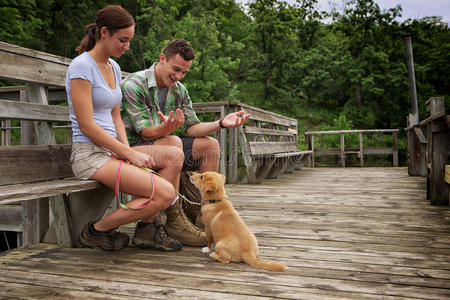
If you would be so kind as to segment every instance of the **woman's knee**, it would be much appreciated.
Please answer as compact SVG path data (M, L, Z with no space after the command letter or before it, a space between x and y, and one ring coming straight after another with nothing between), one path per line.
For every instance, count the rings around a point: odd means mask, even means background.
M162 209L164 209L170 206L177 196L177 193L175 189L171 183L166 180L163 179L158 181L156 186L155 189L155 197L161 204L162 205Z

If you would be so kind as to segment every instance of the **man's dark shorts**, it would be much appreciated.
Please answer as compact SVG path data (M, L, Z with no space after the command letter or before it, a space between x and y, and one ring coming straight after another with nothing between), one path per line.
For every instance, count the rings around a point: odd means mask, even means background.
M192 150L194 139L193 137L183 137L179 138L181 139L183 147L184 157L184 161L182 171L198 171L200 166L201 160L194 160L192 156ZM140 140L133 146L148 145L153 145L155 141L155 140L144 141Z

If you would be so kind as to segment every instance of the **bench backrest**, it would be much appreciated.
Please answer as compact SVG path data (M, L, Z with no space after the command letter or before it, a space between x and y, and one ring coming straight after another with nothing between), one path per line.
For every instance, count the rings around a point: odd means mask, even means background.
M68 107L53 105L29 103L24 102L0 100L0 119L7 120L28 120L35 121L34 126L37 132L37 138L39 145L4 146L0 148L0 185L41 181L61 178L72 177L73 175L69 162L71 149L71 145L56 145L54 134L51 126L51 122L69 122L68 111ZM38 86L36 89L41 90Z
M270 154L297 151L298 147L297 142L298 135L297 128L297 120L274 113L249 107L243 104L242 109L251 114L250 122L242 128L248 144L249 150L251 155L262 155L262 156Z

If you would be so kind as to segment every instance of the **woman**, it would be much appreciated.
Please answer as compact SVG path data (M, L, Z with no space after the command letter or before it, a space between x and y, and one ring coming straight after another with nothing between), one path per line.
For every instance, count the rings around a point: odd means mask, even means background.
M95 23L85 27L85 36L77 49L80 55L75 58L69 66L66 78L66 89L68 97L70 117L72 123L73 141L71 163L75 176L82 179L94 179L114 189L116 179L120 170L120 191L137 197L126 205L133 209L120 208L100 220L87 224L82 231L79 240L82 245L88 247L99 247L105 250L121 250L129 244L129 235L115 231L118 226L141 220L136 227L133 242L138 247L151 247L166 251L177 251L181 249L181 243L168 237L164 230L159 217L159 212L165 209L178 198L174 186L178 181L183 162L183 154L181 148L170 146L150 146L130 147L127 138L123 122L120 115L120 106L122 95L120 87L121 71L117 63L109 58L112 56L118 58L129 49L130 42L134 35L134 20L127 10L119 6L108 6L99 11ZM141 168L157 169L162 177L155 176Z

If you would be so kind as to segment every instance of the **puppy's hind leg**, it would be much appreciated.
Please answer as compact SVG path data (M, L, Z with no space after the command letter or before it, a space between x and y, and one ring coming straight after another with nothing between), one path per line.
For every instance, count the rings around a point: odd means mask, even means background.
M226 264L230 263L231 259L231 255L224 249L217 249L216 247L216 251L212 252L210 255L211 258L216 260L224 264Z

